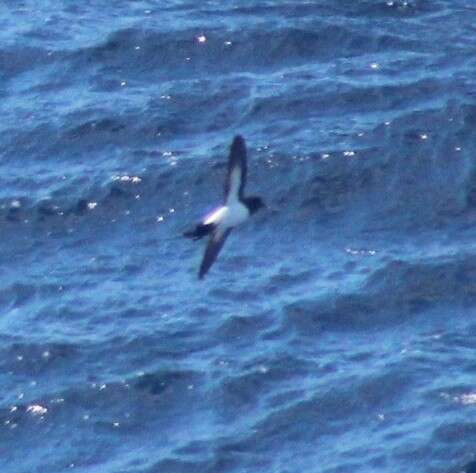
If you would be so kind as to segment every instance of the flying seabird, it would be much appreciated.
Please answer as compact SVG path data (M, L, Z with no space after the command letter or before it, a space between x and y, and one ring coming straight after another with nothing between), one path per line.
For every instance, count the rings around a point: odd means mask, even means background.
M184 236L196 240L200 239L209 234L209 239L199 271L198 278L202 279L208 271L216 259L227 238L234 227L246 221L250 216L264 206L262 199L254 196L244 197L244 188L246 184L247 172L247 155L245 141L241 136L236 136L232 143L228 159L228 168L224 188L225 196L223 205L208 215L192 229L184 233Z

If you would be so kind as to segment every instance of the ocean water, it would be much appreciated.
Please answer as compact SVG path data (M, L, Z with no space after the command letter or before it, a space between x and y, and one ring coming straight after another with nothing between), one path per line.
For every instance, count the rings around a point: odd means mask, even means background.
M0 464L1 473L370 473L375 472L472 473L476 472L476 3L472 0L366 0L112 1L5 0L1 8L0 49ZM182 232L220 201L229 145L238 132L246 138L249 150L248 193L261 195L269 206L232 234L205 281L196 278L205 243L182 239Z

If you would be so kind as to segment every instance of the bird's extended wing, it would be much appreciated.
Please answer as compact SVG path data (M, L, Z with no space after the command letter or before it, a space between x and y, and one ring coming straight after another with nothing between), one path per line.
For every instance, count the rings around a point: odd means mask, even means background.
M247 154L245 140L239 135L234 138L230 151L228 161L228 169L225 184L225 202L229 203L231 201L237 200L243 198L243 191L246 184L247 170Z
M214 232L210 238L206 248L204 256L200 267L199 274L199 279L202 279L208 271L216 259L219 253L232 229L231 228L226 230L222 233Z

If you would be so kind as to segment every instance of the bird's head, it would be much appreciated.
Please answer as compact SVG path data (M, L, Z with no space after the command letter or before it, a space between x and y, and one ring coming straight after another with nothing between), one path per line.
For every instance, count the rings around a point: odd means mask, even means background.
M250 214L254 214L256 212L260 209L266 207L266 206L263 201L260 197L248 197L244 199L244 200L248 209L249 209L250 213Z

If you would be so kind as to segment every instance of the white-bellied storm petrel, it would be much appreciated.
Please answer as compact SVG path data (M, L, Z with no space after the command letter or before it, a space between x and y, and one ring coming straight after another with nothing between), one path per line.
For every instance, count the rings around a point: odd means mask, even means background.
M225 194L224 204L207 216L191 230L184 233L184 236L196 240L210 234L210 236L199 271L199 278L202 279L215 261L223 245L233 228L247 220L249 216L265 205L260 197L244 197L244 188L246 184L247 172L247 155L245 141L241 136L236 136L231 146L228 161L228 167L224 190Z

